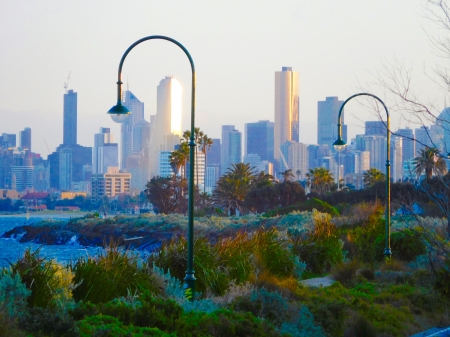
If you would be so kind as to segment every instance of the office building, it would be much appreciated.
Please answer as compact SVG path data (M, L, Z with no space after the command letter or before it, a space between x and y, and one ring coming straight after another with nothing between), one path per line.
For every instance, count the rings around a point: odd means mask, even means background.
M429 126L422 126L419 128L415 129L416 149L416 157L419 155L421 150L427 147L430 148L436 148L439 153L444 153L444 133L445 129L439 125L433 125Z
M376 135L385 136L387 135L387 131L386 127L387 123L386 121L366 121L365 124L365 135L369 136L370 135Z
M20 146L22 150L27 150L31 152L31 128L27 127L22 131L20 131Z
M182 134L181 128L182 118L182 87L179 81L170 76L161 80L157 88L157 114L152 118L151 127L151 136L149 150L149 168L150 174L149 178L156 176L160 170L160 164L159 159L165 158L160 156L160 152L174 151L176 145L180 144L180 138Z
M225 174L231 166L231 164L235 164L241 162L242 158L242 133L236 130L234 125L222 125L222 134L221 157L221 175Z
M122 100L124 105L131 111L131 115L129 115L125 122L121 124L121 150L120 167L125 170L126 164L127 157L133 153L133 130L135 125L144 120L144 103L139 100L131 91L127 90L122 93Z
M339 110L343 103L343 101L339 101L338 97L326 97L325 101L318 101L318 116L317 145L327 145L333 152L334 150L333 143L338 139L338 133L337 126ZM347 125L344 124L344 114L342 114L342 136L343 140L347 142Z
M68 90L68 91L64 96L64 105L63 128L63 145L73 145L77 144L77 93L72 90Z
M15 134L11 134L3 133L0 137L0 148L6 149L11 148L15 148L16 146L16 136Z
M29 190L34 190L34 166L11 166L11 173L12 189L13 189L19 192L23 192Z
M280 173L290 169L295 176L299 176L300 180L305 178L305 176L308 171L308 156L307 145L300 143L292 141L288 141L281 145L280 166ZM298 170L300 174L296 174Z
M282 71L275 72L275 96L274 119L274 159L279 162L280 160L280 146L288 141L299 142L299 77L298 72L294 72L291 67L282 67Z
M127 172L121 170L117 167L109 167L107 173L100 173L92 175L92 201L94 205L97 205L100 200L105 196L109 198L113 198L120 194L125 193L127 194L130 193L130 186L131 174Z
M262 160L270 161L273 162L274 158L274 123L266 120L253 123L245 123L245 134L244 155L253 154L258 154Z
M328 145L309 145L307 146L308 156L308 170L316 168L321 166L322 158L331 156L331 151Z
M362 135L356 135L356 150L363 151L370 151L370 164L371 168L375 168L383 172L385 170L385 166L387 157L387 136L374 135L370 136Z
M403 151L402 150L403 138L399 136L395 136L391 138L390 157L390 163L391 179L393 182L397 182L402 181L403 177L403 160L402 155Z
M344 175L356 173L354 174L361 174L365 172L370 169L370 155L369 151L362 151L354 150L349 152L343 156L343 160L341 162L344 166Z
M92 150L92 173L106 173L109 166L110 167L119 167L118 154L118 144L113 142L113 136L110 132L110 128L105 128L101 127L99 133L94 135L94 146Z
M396 135L400 137L402 137L402 158L403 162L407 160L409 160L416 157L415 147L414 134L413 130L409 128L404 128L406 129L400 129L396 131Z
M262 161L261 162L261 157L259 154L253 153L249 153L243 157L243 163L249 164L251 168L256 167L254 168L258 168Z

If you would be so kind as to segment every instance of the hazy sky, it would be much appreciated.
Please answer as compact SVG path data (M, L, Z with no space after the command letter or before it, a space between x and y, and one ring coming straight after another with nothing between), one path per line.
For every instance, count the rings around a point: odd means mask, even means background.
M360 85L374 80L372 76L385 62L396 58L413 67L415 88L424 97L442 102L443 95L423 72L433 69L436 63L444 62L434 54L427 35L441 34L437 26L424 17L426 0L374 0L268 1L168 0L88 1L0 0L0 133L17 133L25 127L32 127L33 150L47 157L46 140L52 152L62 141L62 128L64 83L71 71L69 88L78 92L78 143L93 146L93 135L101 127L111 127L117 142L120 138L120 129L105 112L116 103L116 80L118 63L125 50L135 41L148 35L165 35L180 41L190 52L197 68L197 105L196 124L212 138L219 138L222 124L235 124L243 133L244 123L262 120L274 120L274 72L288 65L300 73L300 141L311 144L317 142L317 101L332 95L344 99L358 91ZM172 75L182 82L184 89L183 129L189 128L190 70L188 60L179 48L165 41L148 41L135 48L125 60L123 80L145 105L145 117L156 113L156 86L167 75ZM348 114L349 134L362 133L361 122ZM393 125L399 125L400 117L392 116Z

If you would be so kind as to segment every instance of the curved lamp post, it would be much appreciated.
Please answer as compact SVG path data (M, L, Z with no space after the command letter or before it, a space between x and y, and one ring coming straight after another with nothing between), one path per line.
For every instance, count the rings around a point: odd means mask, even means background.
M122 103L122 68L126 57L132 49L144 41L156 39L165 40L173 43L182 49L188 58L191 66L192 74L191 103L191 127L189 147L190 147L189 158L190 162L189 179L188 220L188 245L187 268L186 275L184 281L185 295L193 301L195 297L195 280L193 266L193 248L194 244L193 237L194 233L193 229L194 199L194 170L195 162L194 149L196 145L194 137L195 107L195 87L196 83L194 62L189 52L182 44L175 40L165 36L155 35L142 38L134 43L126 50L121 59L118 70L117 93L117 104L108 111L114 121L121 123L125 122L131 112Z
M384 252L385 258L391 258L392 252L390 246L390 120L388 110L385 104L381 99L376 96L372 94L366 93L358 93L350 97L344 102L340 108L338 118L338 138L333 144L336 151L340 152L344 150L347 145L345 141L342 138L342 120L341 116L343 109L347 102L356 97L361 96L369 96L374 98L380 102L383 106L385 110L387 117L387 148L386 171L386 203L385 210L386 232L386 246Z

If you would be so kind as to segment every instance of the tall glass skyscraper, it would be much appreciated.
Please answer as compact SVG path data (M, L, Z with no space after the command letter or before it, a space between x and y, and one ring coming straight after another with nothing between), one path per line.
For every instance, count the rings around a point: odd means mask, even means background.
M298 72L294 72L291 67L282 67L282 71L275 72L275 106L274 143L274 159L280 161L280 146L287 141L294 141L299 142L299 77Z
M338 97L326 97L325 101L318 101L318 118L317 141L319 145L327 145L330 149L334 150L333 144L337 138L337 125L339 110L344 101L338 101ZM342 126L343 136L343 140L347 142L347 125ZM342 114L342 125L344 123L344 114Z
M68 91L64 96L64 109L63 132L63 145L73 145L77 144L77 93L72 90L68 90Z
M254 123L245 123L245 147L244 145L245 152L245 156L252 154L258 154L263 162L264 160L269 161L273 163L274 155L274 123L266 120L267 121L261 121Z
M242 133L236 130L234 125L222 125L222 133L221 156L221 172L222 176L231 166L231 164L235 164L241 162L242 158Z

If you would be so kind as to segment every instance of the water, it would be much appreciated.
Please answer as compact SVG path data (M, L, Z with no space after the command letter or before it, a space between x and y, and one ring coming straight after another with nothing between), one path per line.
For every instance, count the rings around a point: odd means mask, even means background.
M9 266L8 260L14 263L20 257L27 248L31 248L33 251L41 246L40 255L47 258L54 259L60 263L65 264L76 259L81 256L91 256L96 255L102 250L97 247L84 247L72 241L72 244L60 245L42 245L29 242L27 243L19 243L16 239L0 238L0 267L5 267ZM69 219L70 215L45 215L31 216L28 220L25 215L7 216L0 215L0 236L12 228L26 224L30 224L35 223L45 218L49 218L61 220Z

